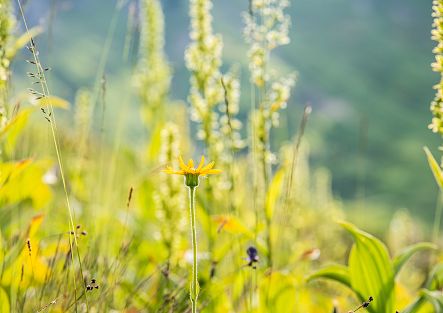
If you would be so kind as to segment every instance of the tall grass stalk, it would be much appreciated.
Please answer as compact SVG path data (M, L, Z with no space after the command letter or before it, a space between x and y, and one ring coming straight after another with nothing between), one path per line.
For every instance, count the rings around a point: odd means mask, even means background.
M259 164L253 164L261 170L261 191L256 194L262 194L261 198L266 226L267 264L272 269L273 263L272 215L267 214L267 193L272 177L272 165L276 161L270 147L270 136L271 128L279 125L279 111L285 107L290 94L290 90L294 83L294 79L290 76L277 79L272 78L273 74L270 70L270 58L272 50L278 47L290 43L288 34L290 21L290 17L283 12L289 4L287 0L261 1L249 0L249 10L244 15L245 27L244 31L246 40L250 45L248 53L250 73L254 91L257 95L252 113L252 118L255 138L252 150L256 154ZM256 187L260 184L255 182Z
M46 114L49 122L50 123L51 133L61 178L67 207L69 215L69 225L72 233L75 234L74 212L73 211L70 203L66 180L64 172L64 168L56 131L57 127L53 106L48 98L51 94L50 93L45 74L45 70L40 61L38 51L34 40L30 34L22 6L20 0L17 0L17 2L26 32L30 36L31 40L29 49L33 56L33 63L37 71L37 76L40 82L42 98L47 110ZM69 237L70 247L71 251L73 251L73 243L74 241L77 254L77 258L79 263L82 280L84 278L82 262L76 236L74 235ZM73 276L75 298L77 298L77 281L76 283L75 272ZM83 286L86 302L87 311L89 311L88 297L86 291L86 286ZM74 264L74 256L71 252L72 264ZM75 301L75 307L77 312L77 301Z

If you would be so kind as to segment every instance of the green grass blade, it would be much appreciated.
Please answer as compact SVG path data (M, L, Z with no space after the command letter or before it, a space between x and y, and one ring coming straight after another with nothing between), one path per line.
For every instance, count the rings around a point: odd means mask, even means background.
M440 188L441 189L443 189L443 174L441 169L438 163L435 159L430 151L427 147L424 147L424 151L425 151L430 168L434 176L435 180Z

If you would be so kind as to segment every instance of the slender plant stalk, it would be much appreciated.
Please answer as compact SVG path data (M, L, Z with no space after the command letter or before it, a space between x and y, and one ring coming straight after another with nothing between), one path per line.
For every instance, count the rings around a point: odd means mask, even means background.
M437 242L439 237L440 231L441 221L443 210L443 195L441 191L440 191L438 195L436 208L435 211L434 218L433 231L433 235L432 237L434 242Z
M69 215L69 221L71 232L75 232L74 213L70 203L66 179L65 176L61 153L57 136L57 126L53 107L50 101L46 101L46 106L47 112L45 112L46 117L50 125L52 137L56 154L57 161L59 168L60 174ZM33 61L37 71L37 76L40 82L42 93L45 101L51 95L49 89L43 67L40 61L36 45L32 37L30 37L30 50L33 56ZM70 236L71 261L74 262L73 249L74 245L77 252L77 256L80 268L81 277L84 278L84 272L78 244L76 236L74 235L72 240ZM30 33L21 2L17 0L17 4L25 27L26 32L29 36ZM86 290L86 286L83 286L86 303L86 311L89 312L89 305ZM74 297L77 298L77 284L74 271L73 277L74 285ZM77 299L75 302L75 311L78 312L77 303Z
M195 191L196 187L189 187L190 210L191 228L192 238L193 260L192 280L190 294L192 306L192 313L197 313L198 284L197 259L197 238L196 225L195 202Z
M263 136L260 137L261 145L261 156L263 175L264 193L267 194L269 187L272 169L271 170L271 165L267 160L267 154L270 150L269 135L269 131L266 119L263 112L264 108L260 106L259 112L262 125L260 126L264 128L263 132ZM272 221L271 217L267 213L267 197L265 195L263 206L267 232L266 237L266 242L268 251L267 254L267 262L268 266L272 269L273 265L272 249L273 251L271 233Z

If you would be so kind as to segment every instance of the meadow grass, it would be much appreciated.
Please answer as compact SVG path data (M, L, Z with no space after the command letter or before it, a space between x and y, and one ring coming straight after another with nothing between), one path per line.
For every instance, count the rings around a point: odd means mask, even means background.
M164 19L161 0L141 0L138 13L136 2L117 1L98 65L95 86L78 90L74 106L51 94L47 77L49 70L44 64L45 55L40 54L37 30L28 25L26 8L21 1L0 0L0 266L0 312L339 312L440 312L443 308L441 256L438 251L440 240L437 225L434 231L434 244L422 242L425 237L411 231L420 225L406 213L394 216L387 234L394 234L388 244L346 221L342 203L332 195L330 173L325 169L312 169L309 164L309 142L303 137L312 108L308 105L300 119L298 133L276 151L271 148L273 136L295 85L295 76L273 71L274 50L289 43L290 20L285 11L291 2L284 0L250 0L248 10L243 15L248 53L251 100L250 105L241 104L239 69L234 66L227 70L222 65L223 39L212 27L212 0L189 0L190 42L183 56L190 75L189 106L170 98L173 70L164 51ZM131 42L134 29L140 28L140 50L133 74L134 89L121 96L123 104L137 94L147 138L142 147L129 146L120 135L121 120L112 125L117 131L112 143L104 141L107 86L105 68L117 22L117 14L127 7L129 13L127 43ZM21 47L29 58L29 90L12 96L10 64ZM443 187L442 168L427 149L429 161L438 184ZM440 40L441 1L435 1L435 39ZM196 157L201 154L209 156L210 164L183 162L182 156ZM239 120L240 107L249 107L248 120ZM438 102L432 104L433 113L439 118ZM438 131L439 120L434 119L431 128ZM18 32L12 25L23 25Z

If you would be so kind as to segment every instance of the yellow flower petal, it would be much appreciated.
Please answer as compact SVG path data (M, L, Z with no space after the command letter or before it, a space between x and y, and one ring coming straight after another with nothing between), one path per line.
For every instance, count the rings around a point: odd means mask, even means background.
M201 160L196 170L196 171L200 171L203 167L205 159L203 155L202 154Z
M188 168L188 169L192 169L193 171L194 167L194 163L192 159L189 159L188 166L187 164Z
M180 168L184 171L187 171L188 169L188 168L185 164L181 156L179 156L179 164Z
M175 170L169 166L164 169L161 171L169 174L171 174L184 175L184 171L180 170Z
M212 169L214 167L215 163L213 160L212 162L211 162L207 165L202 168L201 171L204 171Z
M175 170L170 166L168 166L164 169L162 171L169 174L185 175L196 175L197 178L200 175L218 174L222 172L221 170L217 169L213 169L215 162L213 161L205 166L204 165L205 158L202 156L197 168L194 168L194 162L191 158L186 166L181 156L180 155L179 160L180 170Z

